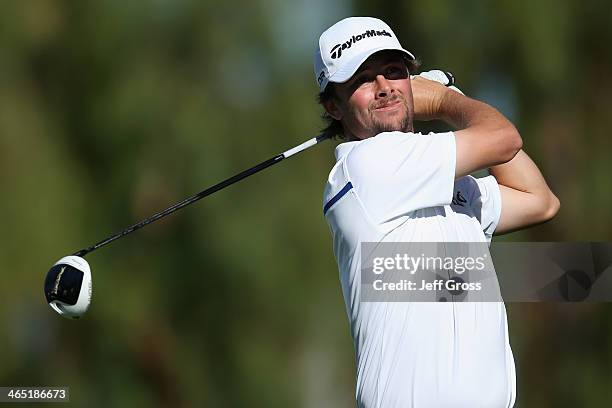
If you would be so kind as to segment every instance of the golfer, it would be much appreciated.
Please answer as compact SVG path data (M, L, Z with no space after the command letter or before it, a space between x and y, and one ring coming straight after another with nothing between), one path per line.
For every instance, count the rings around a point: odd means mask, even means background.
M363 242L489 242L493 235L521 229L552 219L559 209L559 201L550 190L538 168L522 149L522 140L515 126L493 107L465 96L437 82L410 75L418 67L414 56L402 47L390 27L376 18L354 17L341 20L321 34L315 54L315 76L320 89L319 98L329 120L329 129L345 140L335 149L336 163L329 175L324 194L324 213L333 237L333 245L355 349L357 370L356 399L359 407L501 408L514 406L516 391L515 365L509 342L504 302L362 302L360 298L361 262L360 246ZM423 134L413 132L413 120L443 120L456 130L452 132ZM475 179L469 173L488 168L490 176Z

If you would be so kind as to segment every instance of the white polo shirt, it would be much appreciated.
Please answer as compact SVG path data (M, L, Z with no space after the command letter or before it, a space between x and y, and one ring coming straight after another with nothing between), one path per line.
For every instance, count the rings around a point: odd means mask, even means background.
M359 407L376 408L446 408L504 408L513 406L515 399L515 366L509 342L505 305L500 302L445 303L427 302L360 302L361 265L360 242L486 242L490 240L499 220L501 207L499 187L493 175L479 179L469 176L455 180L456 147L453 132L427 135L397 132L386 132L365 140L343 143L336 147L336 163L330 173L324 195L324 212L333 236L333 245L356 353L357 374L356 397Z

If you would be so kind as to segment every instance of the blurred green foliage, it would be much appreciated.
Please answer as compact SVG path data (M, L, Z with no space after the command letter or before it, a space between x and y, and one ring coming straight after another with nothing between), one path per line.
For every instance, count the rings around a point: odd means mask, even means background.
M73 406L347 407L355 405L353 351L328 230L322 215L322 189L333 160L333 143L324 144L243 182L88 257L94 277L93 306L86 318L75 323L55 316L43 300L42 285L46 270L59 259L218 181L314 136L322 125L311 64L318 33L337 20L350 14L382 17L396 30L404 45L422 59L424 69L452 69L466 93L489 102L511 117L523 135L526 151L535 159L562 203L561 213L551 223L502 238L506 240L609 240L612 233L611 146L606 119L612 117L612 52L612 15L608 1L514 1L336 2L263 0L227 3L189 0L119 1L24 0L3 2L0 17L0 181L3 188L1 246L0 385L69 385ZM602 407L610 400L612 332L607 305L508 304L509 323L518 371L518 407Z

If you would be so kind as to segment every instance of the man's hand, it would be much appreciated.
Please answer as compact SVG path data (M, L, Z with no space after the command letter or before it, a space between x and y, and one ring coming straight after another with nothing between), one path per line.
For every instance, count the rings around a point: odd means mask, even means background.
M411 81L414 104L414 119L420 121L427 121L435 119L439 117L440 108L445 92L452 92L445 86L438 82L426 79L420 76L417 76Z
M415 115L415 120L423 121L427 121L440 118L440 106L446 92L450 89L456 92L463 94L459 89L454 86L454 78L451 74L438 70L430 70L411 77L412 90L413 94Z

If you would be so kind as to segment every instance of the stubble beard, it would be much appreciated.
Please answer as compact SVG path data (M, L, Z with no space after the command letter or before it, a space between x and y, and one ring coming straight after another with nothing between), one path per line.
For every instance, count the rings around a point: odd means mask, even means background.
M371 127L372 136L385 132L399 131L402 132L413 132L413 116L411 111L404 97L398 97L401 101L404 109L403 110L401 118L391 118L385 121L378 119L373 111L379 106L383 106L388 103L394 100L388 100L373 106L370 109L370 113L372 128Z
M349 106L350 113L346 116L357 119L342 123L344 130L349 140L363 140L377 135L384 132L391 132L395 131L406 132L413 132L413 122L414 114L406 99L402 96L396 96L392 99L388 99L384 101L371 104L366 112L360 111L353 106ZM403 108L402 110L386 120L381 120L376 116L375 109L385 105L397 99L401 100ZM358 119L361 115L362 120Z

